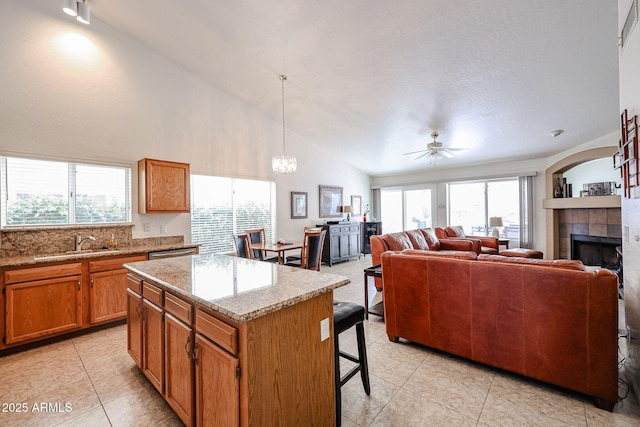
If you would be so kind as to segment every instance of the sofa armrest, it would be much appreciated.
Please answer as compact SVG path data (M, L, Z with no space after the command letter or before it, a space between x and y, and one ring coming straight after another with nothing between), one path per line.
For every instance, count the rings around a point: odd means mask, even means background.
M480 240L482 246L492 248L498 250L499 250L499 239L495 237L487 236L469 236L467 237L472 237Z
M441 250L447 250L468 251L472 251L477 253L474 248L474 245L472 241L468 239L453 239L449 238L440 240L440 246Z
M381 254L387 249L384 243L383 239L378 236L374 235L375 236L370 236L370 241L372 261L372 265L376 265L381 263Z

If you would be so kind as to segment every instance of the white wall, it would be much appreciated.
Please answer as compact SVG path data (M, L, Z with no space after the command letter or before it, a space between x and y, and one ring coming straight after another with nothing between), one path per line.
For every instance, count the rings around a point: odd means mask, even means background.
M94 17L90 26L80 25L61 11L61 2L48 0L3 1L0 19L0 56L3 65L0 75L0 154L30 155L94 162L128 164L133 167L133 208L134 237L160 236L160 225L168 225L168 235L183 235L190 241L190 215L137 215L137 160L146 157L191 163L192 173L275 180L277 188L278 235L292 237L302 230L302 221L289 219L289 191L309 191L310 219L317 210L317 184L343 185L346 195L361 194L368 201L369 180L367 176L327 153L312 142L287 133L287 152L299 158L298 172L292 176L278 177L271 171L271 157L281 151L281 124L263 115L237 99L207 83ZM152 224L151 232L145 233L141 225L146 222Z

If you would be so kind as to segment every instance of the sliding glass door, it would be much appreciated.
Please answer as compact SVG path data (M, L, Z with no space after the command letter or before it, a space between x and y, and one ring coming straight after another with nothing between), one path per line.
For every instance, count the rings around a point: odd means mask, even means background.
M449 217L448 224L462 226L468 235L492 235L496 229L500 238L509 238L512 247L517 247L519 243L520 208L519 185L518 178L501 180L492 180L462 183L448 183L448 195Z
M381 217L383 233L390 233L421 228L428 228L433 226L433 205L432 190L429 188L414 188L410 189L381 189Z

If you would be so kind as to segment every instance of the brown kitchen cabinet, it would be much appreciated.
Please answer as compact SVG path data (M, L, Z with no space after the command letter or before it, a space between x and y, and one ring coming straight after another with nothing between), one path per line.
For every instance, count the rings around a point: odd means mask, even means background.
M131 289L127 289L127 348L128 352L138 367L142 369L142 339L143 325L141 312L142 308L142 298L141 294L135 292Z
M237 358L228 353L201 334L196 334L196 347L194 353L196 360L196 426L238 426L240 413L239 406L239 362Z
M142 326L142 369L158 390L162 389L159 382L164 381L163 396L186 426L304 425L335 426L333 359L333 347L331 339L320 340L319 319L331 319L333 314L333 293L329 292L244 322L236 321L204 307L198 300L173 293L171 287L130 273L131 307L143 300L144 309L129 308L128 326L134 330L129 348L135 361L138 356L137 334L141 327L136 317L142 312L142 325L150 321L148 296L157 300L163 293L164 313L164 343L161 349L157 329ZM164 355L164 379L157 374L149 375L150 365L160 366L158 359L149 355L149 351ZM135 291L142 285L144 289L141 298ZM162 312L159 303L157 317ZM157 335L150 339L147 334Z
M73 263L60 266L40 267L5 271L5 344L10 345L45 338L65 332L82 328L82 263Z
M129 257L121 257L102 260L89 261L89 300L90 322L92 324L118 320L126 318L127 312L127 291L128 285L127 278L128 270L121 266L126 263L146 260L146 255L140 255Z
M162 394L164 393L164 370L165 366L164 359L164 348L165 344L164 329L164 310L162 306L163 291L156 287L140 280L134 276L128 275L127 280L129 287L127 291L127 311L128 315L127 324L127 346L129 354L147 377L155 388Z
M138 162L139 185L139 213L143 214L152 213L190 213L190 164L150 159L143 159Z
M192 356L194 341L193 329L168 313L165 316L165 340L166 354L165 396L166 400L186 426L192 426L194 419L194 360Z

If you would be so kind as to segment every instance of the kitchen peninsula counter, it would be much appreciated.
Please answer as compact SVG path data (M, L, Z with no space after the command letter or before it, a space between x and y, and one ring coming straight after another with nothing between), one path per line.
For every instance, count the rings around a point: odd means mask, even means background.
M334 426L336 422L334 372L333 333L333 289L350 283L347 277L223 255L197 255L124 264L129 271L128 310L128 353L186 425L241 425L245 426L300 425Z

